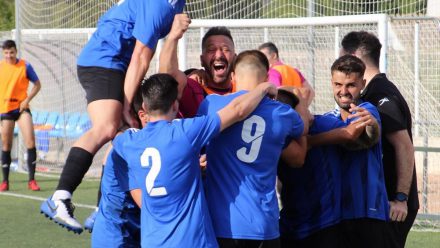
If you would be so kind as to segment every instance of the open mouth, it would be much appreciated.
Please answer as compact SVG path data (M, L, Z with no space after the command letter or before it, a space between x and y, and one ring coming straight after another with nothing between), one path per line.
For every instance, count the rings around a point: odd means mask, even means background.
M227 67L227 63L226 63L222 61L217 61L213 63L212 62L212 67L214 71L215 74L218 75L224 75L222 74L226 73Z

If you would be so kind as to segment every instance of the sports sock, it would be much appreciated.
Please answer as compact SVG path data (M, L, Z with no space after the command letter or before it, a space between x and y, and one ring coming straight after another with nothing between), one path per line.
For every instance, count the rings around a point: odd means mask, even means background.
M27 161L29 176L29 181L34 180L35 176L36 164L36 148L34 147L35 148L27 149L28 158L27 156Z
M92 163L94 155L82 148L76 147L72 147L70 151L66 160L66 163L62 171L57 188L57 190L66 190L72 194L80 184L84 176L88 170Z
M72 195L71 193L65 190L56 190L52 196L51 199L54 200L67 199L71 199Z
M3 176L3 181L8 181L9 179L9 175L11 160L11 151L2 151L1 160Z

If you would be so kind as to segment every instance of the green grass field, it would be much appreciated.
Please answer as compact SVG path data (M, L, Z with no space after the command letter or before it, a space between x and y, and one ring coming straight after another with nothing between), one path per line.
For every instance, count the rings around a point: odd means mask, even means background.
M53 193L58 181L57 178L36 176L42 190L39 192L32 192L27 189L27 174L11 173L10 178L10 189L9 193L20 195L20 197L7 195L0 193L0 248L21 248L38 247L46 248L55 247L59 248L90 247L90 239L91 235L87 232L77 235L67 231L46 218L40 213L39 208L41 200L23 198L27 196L42 198L46 198ZM409 236L406 247L413 248L436 248L440 247L440 232L428 232L412 231ZM74 200L75 204L96 205L96 194L99 183L97 180L84 180L75 193ZM76 217L82 222L91 213L92 209L84 207L77 207L75 213Z

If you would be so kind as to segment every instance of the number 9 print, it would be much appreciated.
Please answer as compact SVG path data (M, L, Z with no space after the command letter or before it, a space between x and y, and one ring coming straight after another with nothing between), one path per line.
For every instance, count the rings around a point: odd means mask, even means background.
M238 159L246 163L250 163L254 162L257 158L259 154L262 142L263 136L265 132L266 125L265 120L261 117L257 115L253 115L244 121L243 128L241 133L241 137L243 141L250 144L250 148L246 147L243 147L237 150L236 154Z

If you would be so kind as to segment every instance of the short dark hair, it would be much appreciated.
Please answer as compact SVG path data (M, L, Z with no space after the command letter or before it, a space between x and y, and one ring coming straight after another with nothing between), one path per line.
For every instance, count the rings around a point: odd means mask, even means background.
M299 102L299 100L297 96L293 93L287 90L283 89L278 89L278 91L276 99L278 101L284 103L288 105L293 109L296 107Z
M186 69L184 72L185 75L187 76L191 74L193 72L199 69L195 68L188 68L190 69Z
M345 73L347 75L351 73L359 73L359 77L363 77L365 72L365 65L362 60L355 56L348 54L342 56L335 60L331 67L331 72L338 71Z
M132 104L132 108L135 113L136 113L142 108L143 98L141 90L137 90L133 98Z
M2 45L2 49L9 49L13 48L17 49L15 41L11 40L5 40Z
M246 50L237 55L237 56L234 61L232 69L234 71L239 64L245 61L249 63L252 63L256 65L260 64L264 68L267 73L270 67L270 66L266 56L261 52L258 50Z
M234 42L230 31L227 27L223 26L214 26L216 27L211 27L205 34L202 39L202 50L206 49L205 48L207 39L211 36L220 35L228 37L232 42L233 44Z
M132 109L135 114L136 118L137 123L138 121L139 127L142 127L142 122L139 118L138 113L138 111L142 109L143 98L142 95L140 88L139 90L137 90L133 98L132 105Z
M258 49L258 50L267 49L268 49L270 53L275 53L277 57L279 57L279 53L278 49L274 43L272 42L268 42L261 44Z
M354 54L358 49L362 55L372 62L373 62L375 66L379 67L380 53L382 46L378 38L374 34L364 31L354 31L345 35L341 43L342 47L347 53Z
M155 74L148 78L143 80L141 84L141 89L142 93L143 101L147 108L148 112L159 111L161 115L167 113L170 109L175 100L177 100L178 90L178 83L170 74L158 73L160 74Z

